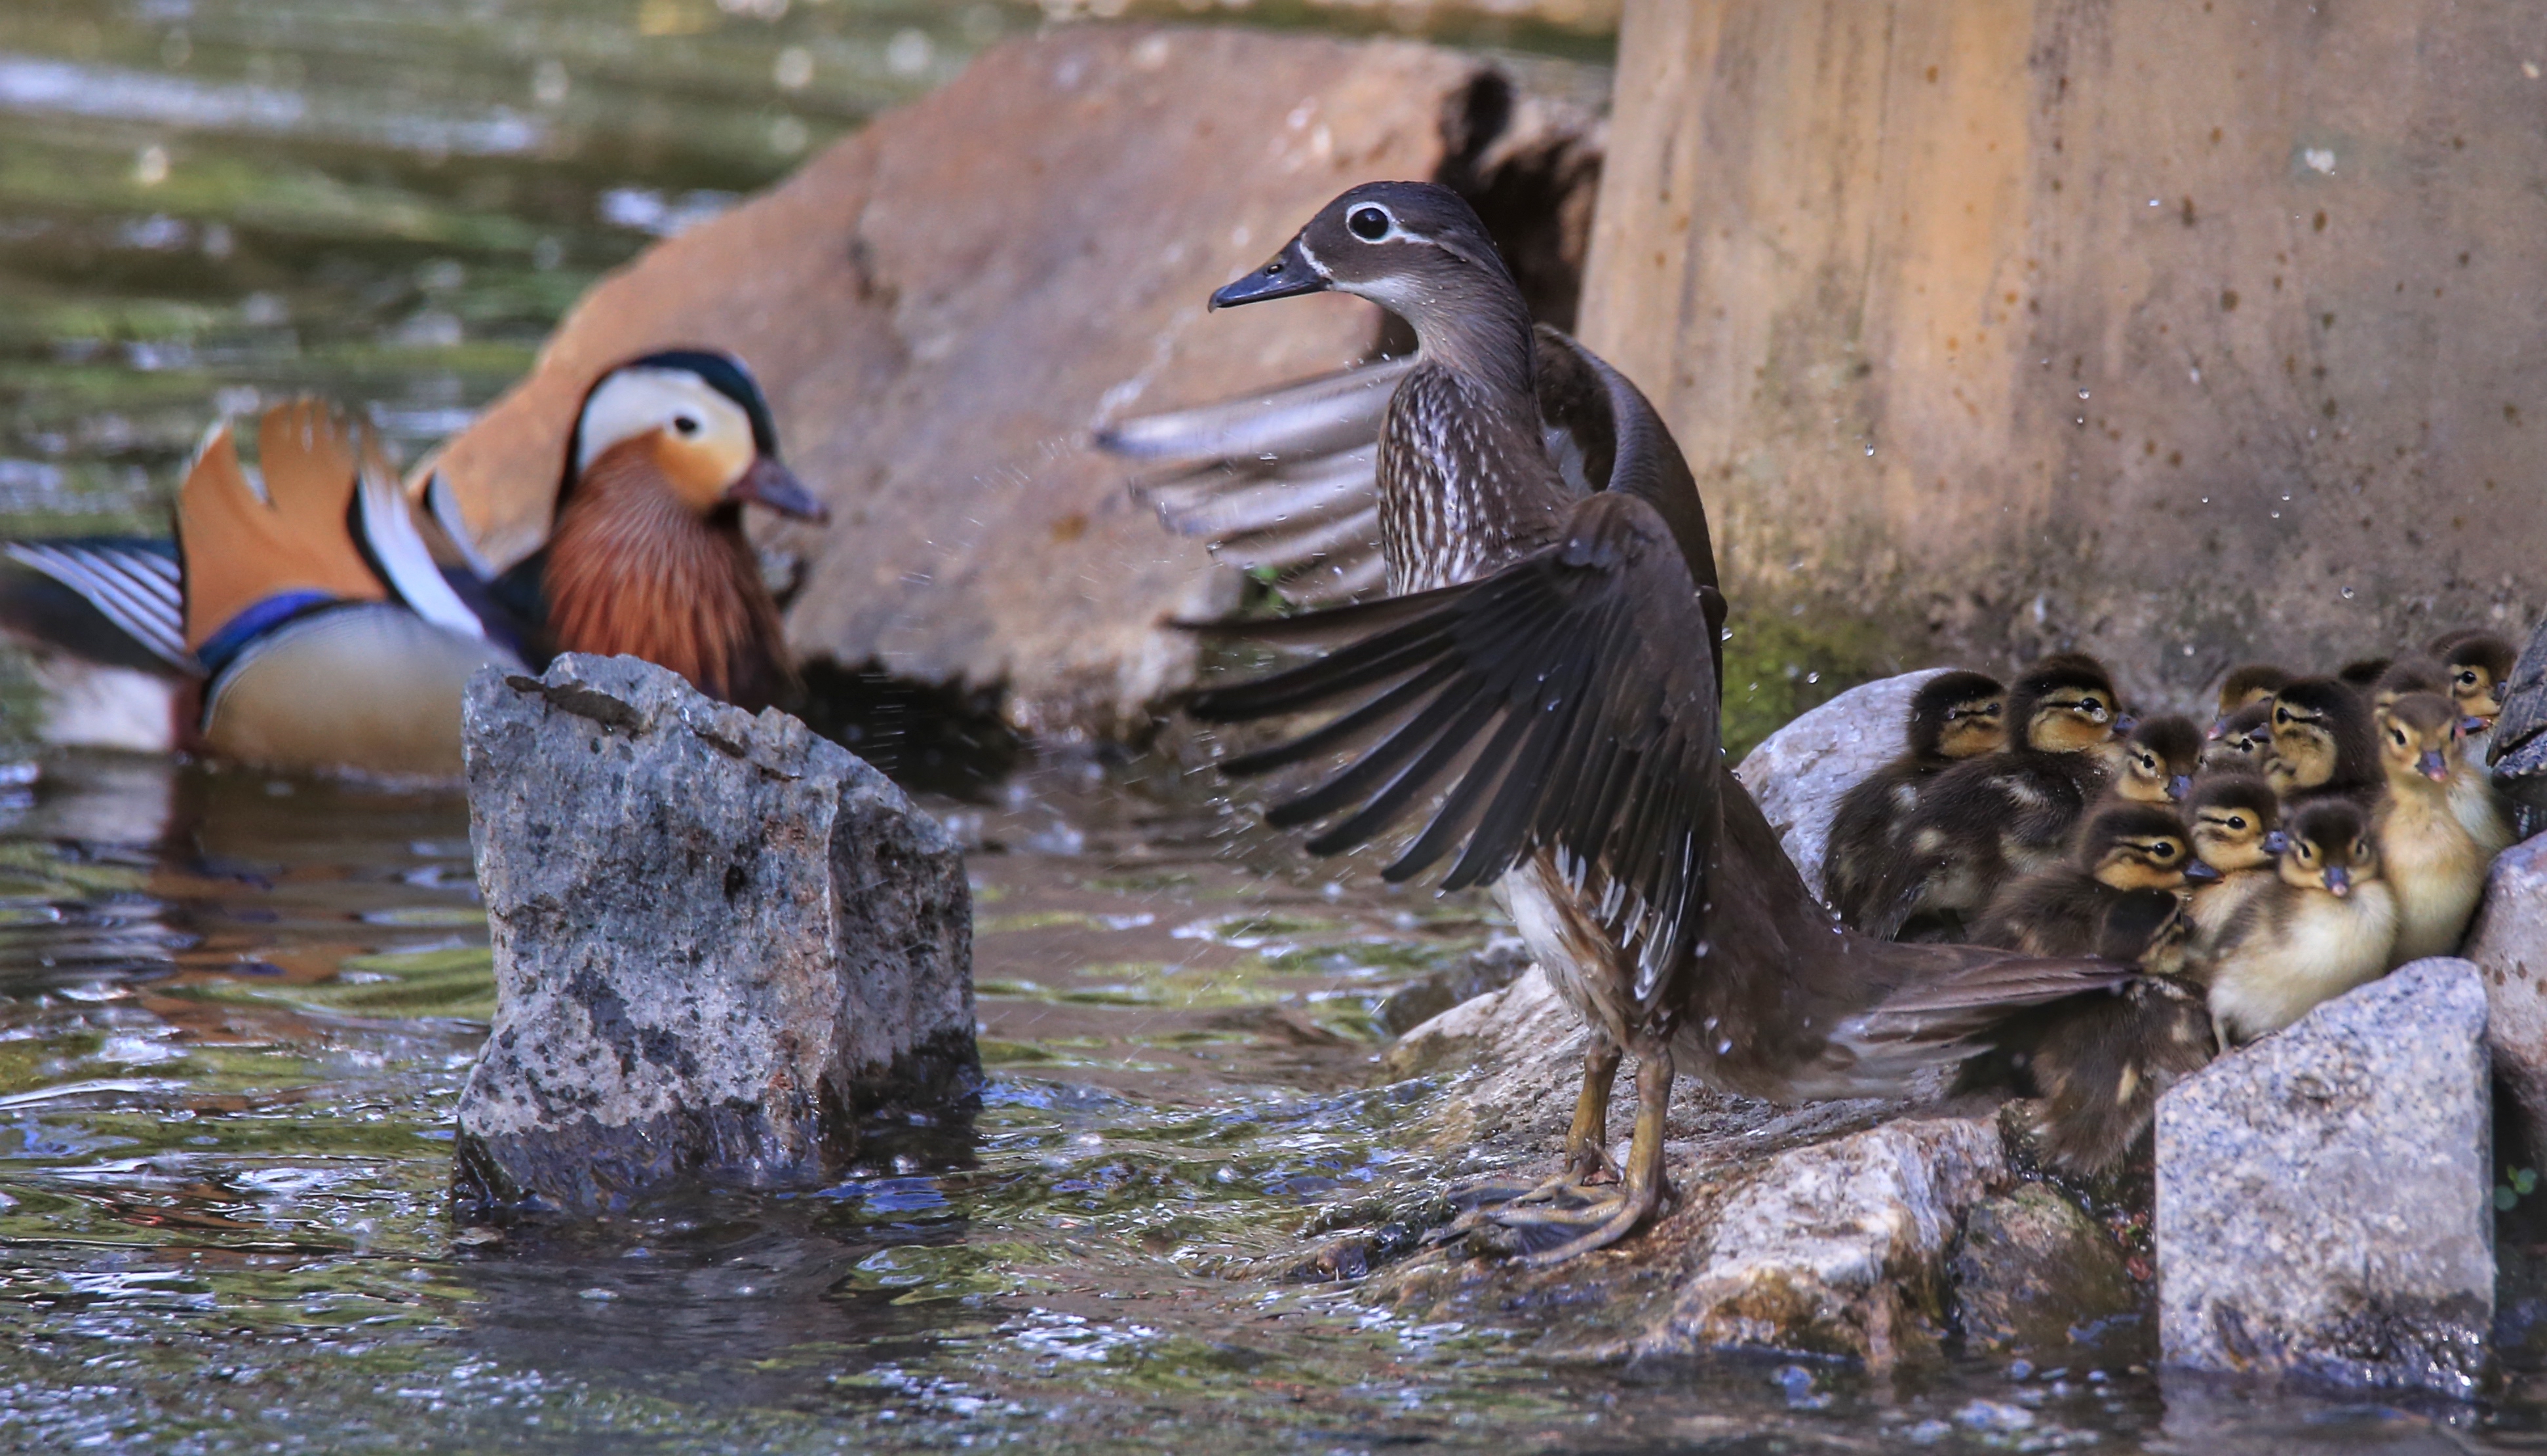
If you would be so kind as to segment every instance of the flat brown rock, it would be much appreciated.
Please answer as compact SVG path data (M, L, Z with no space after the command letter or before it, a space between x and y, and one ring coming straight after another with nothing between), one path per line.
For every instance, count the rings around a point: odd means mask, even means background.
M1332 369L1366 356L1381 322L1373 305L1337 295L1207 316L1208 292L1266 259L1318 206L1360 180L1437 176L1528 120L1478 60L1428 46L1195 29L1082 26L996 47L935 95L878 119L767 194L657 247L586 296L550 343L535 374L451 445L438 463L469 505L473 527L498 562L526 556L544 535L572 409L598 370L643 351L683 344L729 348L748 361L769 393L789 462L834 509L829 530L785 529L770 540L807 557L808 578L787 622L797 651L934 683L1010 690L1010 715L1026 729L1115 732L1144 722L1144 707L1191 676L1193 644L1159 624L1227 606L1238 578L1163 529L1126 493L1126 469L1088 450L1091 425L1125 411L1177 407Z

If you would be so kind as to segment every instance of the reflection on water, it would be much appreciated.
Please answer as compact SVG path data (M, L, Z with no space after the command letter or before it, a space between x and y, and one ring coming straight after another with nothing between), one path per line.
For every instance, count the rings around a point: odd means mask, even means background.
M2287 1449L2294 1428L2353 1450L2426 1450L2464 1438L2424 1416L2377 1408L2256 1408L2233 1393L2168 1392L2125 1371L2011 1373L1975 1362L1881 1380L1838 1368L1736 1359L1626 1372L1546 1368L1531 1359L1528 1329L1416 1325L1355 1304L1350 1287L1291 1283L1301 1231L1321 1207L1428 1179L1436 1157L1414 1133L1445 1092L1429 1081L1369 1086L1379 999L1489 936L1485 905L1325 879L1227 831L1213 811L1164 808L1091 762L1033 765L985 804L930 806L985 848L973 854L983 1041L991 1077L970 1148L879 1137L844 1182L806 1196L715 1196L587 1230L457 1231L445 1211L452 1109L489 1009L491 983L457 800L118 758L69 756L0 803L0 1445L39 1450L644 1449L726 1450L941 1449L998 1440L1068 1450L1365 1449L1417 1441L1451 1449Z

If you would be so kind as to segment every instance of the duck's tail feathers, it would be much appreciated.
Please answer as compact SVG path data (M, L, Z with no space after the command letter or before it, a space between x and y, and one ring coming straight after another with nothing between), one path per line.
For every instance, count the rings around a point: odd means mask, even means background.
M2095 1172L2120 1160L2148 1130L2157 1097L2176 1081L2207 1065L2216 1049L2204 993L2190 983L2117 962L2010 956L1904 988L1840 1027L1832 1040L1868 1067L1900 1074L1918 1067L1960 1062L1959 1089L2002 1088L2044 1100L2038 1127L2046 1156L2072 1171Z
M287 595L346 601L387 601L391 590L356 540L353 529L361 457L354 426L319 401L300 399L267 410L259 429L259 472L252 475L239 458L233 433L226 423L213 432L180 487L177 512L178 540L183 565L185 645L197 651L251 607Z
M0 542L0 555L24 569L0 586L0 624L22 639L106 665L190 675L198 670L184 639L182 593L177 560L168 543L118 539Z

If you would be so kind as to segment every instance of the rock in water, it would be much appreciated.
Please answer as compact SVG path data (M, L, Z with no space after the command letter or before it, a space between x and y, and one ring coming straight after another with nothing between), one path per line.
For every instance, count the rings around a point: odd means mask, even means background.
M1855 687L1793 720L1755 747L1734 770L1772 825L1808 886L1820 893L1825 842L1841 797L1869 774L1903 751L1911 702L1919 687L1944 669L1930 669L1888 677Z
M2496 859L2479 914L2467 938L2464 955L2482 971L2489 1006L2487 1037L2496 1070L2519 1107L2532 1166L2547 1168L2547 835L2514 845Z
M2095 1342L2099 1326L2136 1313L2141 1303L2122 1250L2113 1237L2051 1186L2028 1182L1971 1209L1961 1244L1951 1263L1960 1323L1969 1345L2059 1355L2071 1344Z
M977 1089L968 886L959 849L880 772L774 709L755 717L701 696L674 674L633 658L567 654L539 678L487 670L473 680L465 709L465 762L478 870L491 930L498 994L496 1019L459 1107L455 1204L464 1219L519 1209L595 1214L694 1182L759 1187L811 1185L836 1172L855 1145L857 1117L883 1108L947 1109Z
M2485 1371L2495 1296L2490 1111L2485 991L2475 967L2463 960L2435 958L2413 963L2315 1011L2292 1028L2221 1061L2162 1096L2157 1109L2155 1229L2160 1286L2160 1342L2166 1362L2207 1369L2287 1373L2344 1385L2425 1389L2461 1399L2475 1396Z

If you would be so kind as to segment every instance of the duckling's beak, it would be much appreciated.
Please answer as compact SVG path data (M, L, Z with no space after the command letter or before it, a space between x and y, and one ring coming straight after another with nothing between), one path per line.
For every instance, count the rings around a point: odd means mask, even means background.
M2202 885L2220 882L2225 878L2222 872L2206 861L2195 859L2184 868L2184 877L2189 884Z
M2447 782L2449 772L2441 752L2436 749L2425 749L2418 756L2416 764L2418 771L2433 782Z
M2265 853L2276 856L2286 853L2291 845L2286 831L2275 829L2266 832L2261 842L2261 847Z
M2480 716L2470 716L2462 720L2459 726L2462 732L2475 733L2484 731L2490 728L2494 720Z
M2192 782L2191 776L2179 774L2170 777L2167 782L2167 796L2171 801L2182 802L2189 794Z
M2348 868L2338 865L2330 865L2326 868L2323 876L2326 887L2334 897L2343 898L2349 895L2351 887L2351 877Z
M2127 736L2137 728L2139 721L2135 715L2128 713L2117 716L2112 725L2110 733L2117 738Z
M1208 309L1305 295L1327 290L1331 283L1312 264L1296 236L1265 266L1218 290L1209 299Z
M761 456L727 489L725 498L730 501L761 505L782 515L819 524L828 524L830 512L781 463L767 456Z
M2225 733L2227 726L2227 718L2220 718L2213 721L2206 731L2206 740L2217 740Z

